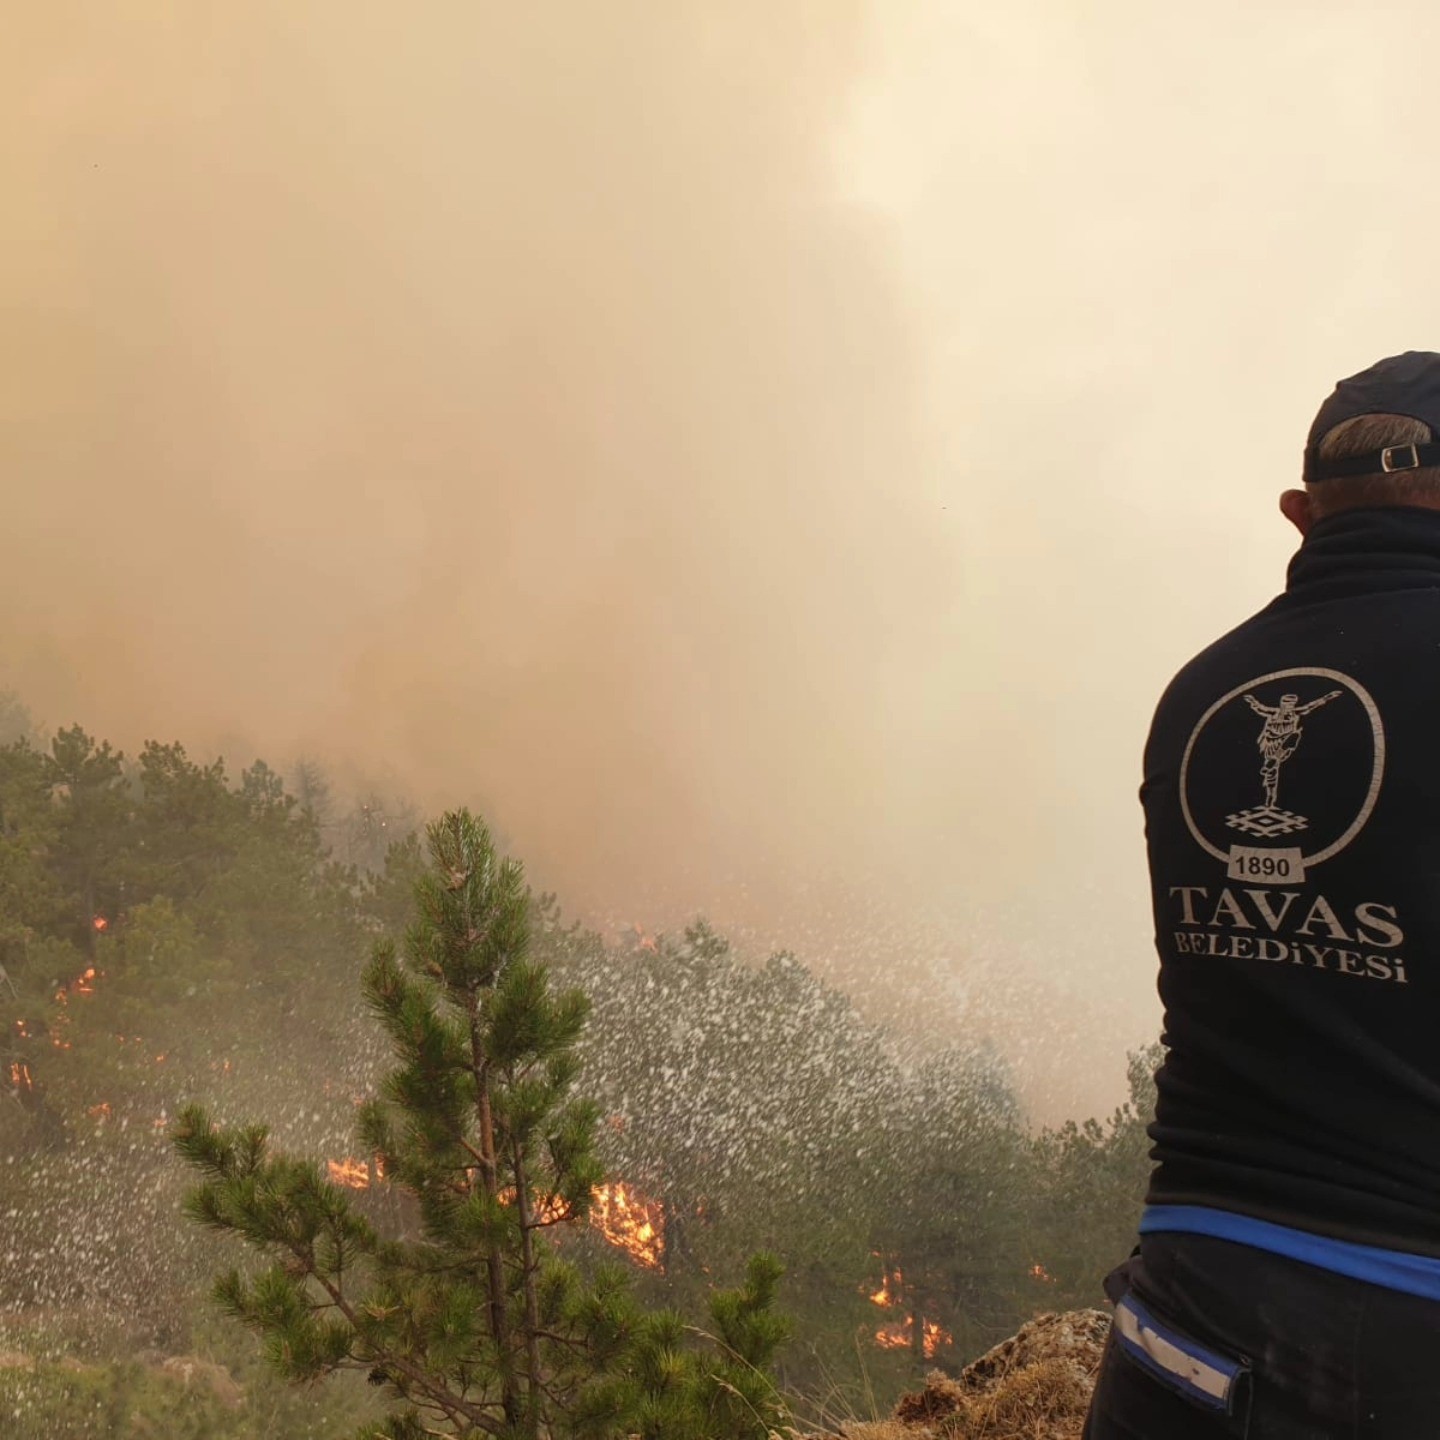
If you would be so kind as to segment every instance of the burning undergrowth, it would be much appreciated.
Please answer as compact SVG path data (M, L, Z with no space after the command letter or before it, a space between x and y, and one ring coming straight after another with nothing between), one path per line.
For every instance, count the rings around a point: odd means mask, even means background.
M926 1318L913 1303L907 1303L903 1273L899 1266L886 1263L883 1267L881 1283L869 1296L871 1303L894 1316L875 1331L874 1343L883 1350L903 1350L933 1361L942 1350L953 1345L953 1336L935 1320Z

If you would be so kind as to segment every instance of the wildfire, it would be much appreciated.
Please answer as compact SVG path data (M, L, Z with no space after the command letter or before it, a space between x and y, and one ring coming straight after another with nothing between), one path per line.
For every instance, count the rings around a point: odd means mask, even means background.
M916 1317L908 1313L902 1321L894 1321L881 1327L875 1332L874 1341L879 1348L887 1350L909 1349L914 1345L915 1337ZM870 1302L883 1309L893 1309L901 1306L902 1274L898 1267L885 1267L879 1288L869 1294ZM921 1320L920 1347L925 1358L932 1360L942 1348L953 1344L953 1336L935 1321Z
M662 1266L663 1207L622 1181L598 1185L591 1194L590 1223L608 1243L625 1252L633 1261L647 1268L658 1269ZM326 1160L327 1176L331 1183L356 1190L366 1190L386 1179L383 1163L378 1157L370 1162L351 1156ZM552 1196L539 1199L535 1217L541 1225L560 1224L569 1218L569 1210L559 1197ZM513 1190L499 1195L504 1204L513 1203Z
M593 1190L590 1217L591 1223L609 1243L624 1251L634 1260L646 1268L659 1269L662 1265L662 1235L663 1215L660 1203L649 1200L621 1181L599 1185Z
M109 927L109 921L105 916L97 914L92 918L92 927L97 932L105 932Z
M1037 1262L1030 1267L1028 1274L1033 1278L1046 1283L1057 1283L1056 1278L1047 1271L1043 1265Z
M901 1303L900 1297L903 1286L903 1275L898 1267L885 1262L879 1252L872 1252L872 1258L881 1261L881 1281L878 1289L868 1293L871 1303L881 1308L893 1308Z
M907 1317L904 1323L894 1323L881 1328L875 1334L875 1343L879 1348L889 1350L909 1349L913 1342L914 1317ZM941 1349L953 1343L953 1336L936 1322L923 1321L921 1343L922 1353L926 1359L933 1359Z
M532 1221L545 1227L562 1223L569 1219L571 1214L569 1208L561 1197L554 1195L541 1195L532 1213ZM515 1201L515 1191L512 1187L502 1191L498 1197L501 1203L508 1206Z
M103 1120L109 1118L112 1112L112 1108L108 1101L87 1108L87 1116L97 1120Z
M89 966L80 976L58 989L54 997L57 1004L66 1005L71 994L88 996L93 995L96 981L99 976L95 966Z
M17 1091L28 1092L33 1091L33 1079L28 1065L23 1062L12 1062L9 1067L9 1077L12 1085Z
M378 1156L371 1163L350 1156L340 1160L327 1160L328 1178L332 1183L349 1188L363 1190L384 1178L383 1164Z

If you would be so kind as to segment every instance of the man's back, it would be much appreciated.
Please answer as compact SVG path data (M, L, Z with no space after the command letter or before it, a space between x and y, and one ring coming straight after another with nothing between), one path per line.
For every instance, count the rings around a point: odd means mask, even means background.
M1159 1081L1151 1205L1207 1205L1352 1241L1440 1256L1440 1038L1436 1026L1440 955L1440 511L1397 509L1347 511L1317 525L1292 563L1287 593L1184 667L1159 704L1146 753L1143 791L1169 1055Z
M1440 419L1440 352L1407 352L1341 381L1314 417L1303 455L1304 490L1285 490L1279 507L1305 538L1279 599L1190 662L1169 686L1153 719L1142 784L1167 1047L1151 1134L1156 1162L1135 1252L1105 1281L1116 1314L1085 1432L1087 1440L1307 1440L1344 1435L1379 1440L1421 1440L1440 1431L1440 1033Z

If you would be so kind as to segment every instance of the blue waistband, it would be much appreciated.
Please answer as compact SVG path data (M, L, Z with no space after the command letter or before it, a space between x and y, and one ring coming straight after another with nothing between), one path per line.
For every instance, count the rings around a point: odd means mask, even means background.
M1205 1207L1181 1205L1158 1205L1145 1208L1139 1227L1140 1234L1171 1232L1200 1234L1260 1249L1372 1284L1426 1298L1440 1300L1440 1259L1338 1240L1227 1211Z

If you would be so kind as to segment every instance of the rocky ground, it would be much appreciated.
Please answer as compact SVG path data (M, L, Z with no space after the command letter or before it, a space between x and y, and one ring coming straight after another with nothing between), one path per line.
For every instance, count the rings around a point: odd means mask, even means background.
M845 1440L1079 1440L1110 1321L1107 1315L1093 1309L1040 1316L966 1368L957 1380L932 1371L923 1390L901 1398L892 1420L848 1425L840 1432ZM834 1440L830 1437L807 1437L811 1440Z

